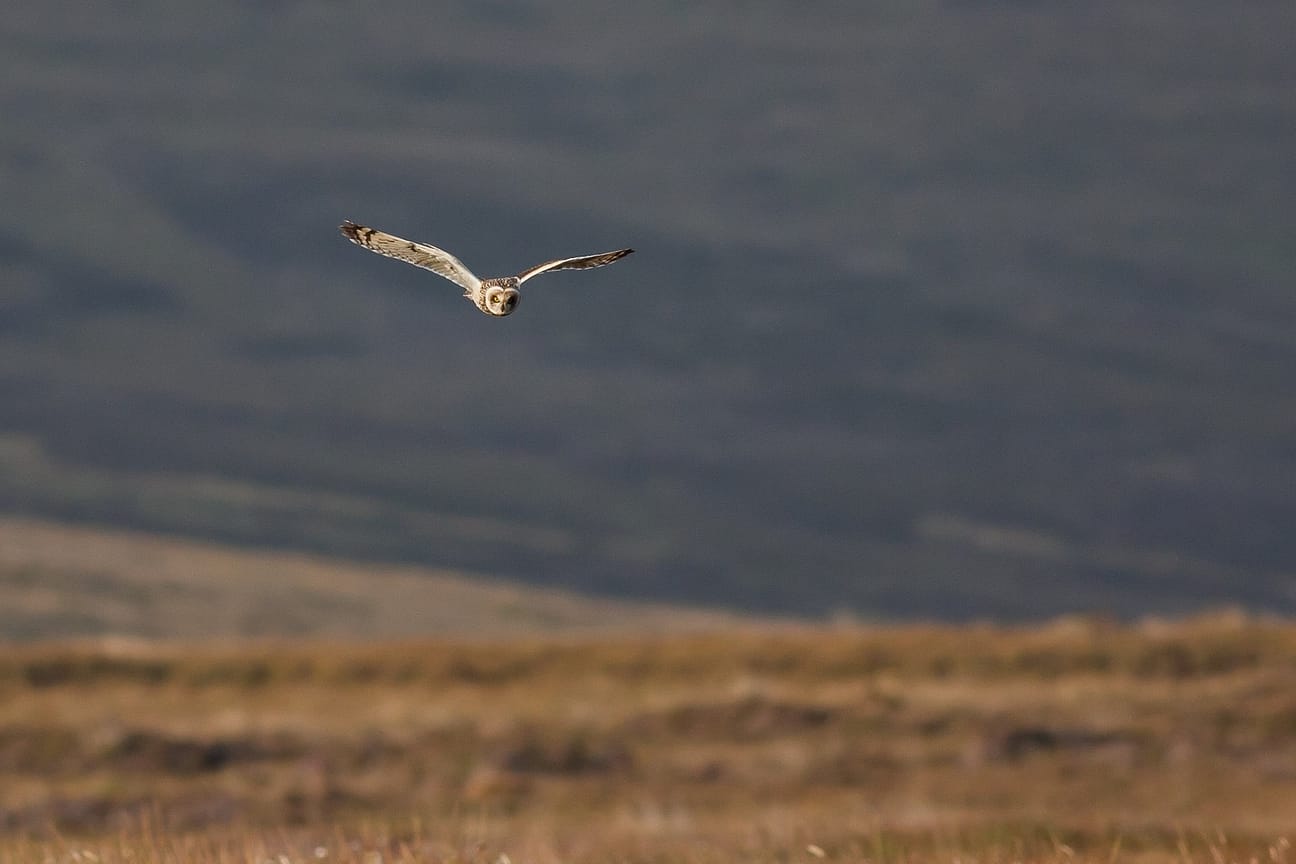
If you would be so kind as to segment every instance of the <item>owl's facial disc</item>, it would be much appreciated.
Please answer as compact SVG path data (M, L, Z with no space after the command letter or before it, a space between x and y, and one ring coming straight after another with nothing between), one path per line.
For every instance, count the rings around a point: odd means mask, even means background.
M488 294L486 299L488 308L495 316L504 316L510 314L516 307L520 298L519 292L513 288L505 288L501 289L492 289Z

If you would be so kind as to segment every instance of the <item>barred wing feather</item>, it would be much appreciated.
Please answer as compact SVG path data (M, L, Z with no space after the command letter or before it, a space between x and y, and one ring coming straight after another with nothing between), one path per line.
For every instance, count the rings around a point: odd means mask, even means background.
M571 269L589 269L607 265L633 252L633 249L623 249L615 251L586 256L582 256L552 260L532 267L518 274L519 284L532 277L549 271Z
M474 291L481 285L481 280L453 255L439 248L430 245L415 243L379 230L346 221L340 227L341 233L354 243L375 253L403 261L438 274L460 286L468 292Z

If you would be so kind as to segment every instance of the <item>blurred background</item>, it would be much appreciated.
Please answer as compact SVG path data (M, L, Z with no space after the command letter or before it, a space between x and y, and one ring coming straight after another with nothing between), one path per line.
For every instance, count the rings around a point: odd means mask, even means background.
M1296 9L1289 1L1008 2L603 4L246 2L222 6L54 1L0 15L0 581L7 637L138 630L160 618L159 597L184 595L199 610L247 582L244 558L193 574L196 555L308 553L479 582L485 577L582 595L768 615L1021 620L1066 612L1177 613L1225 604L1288 614L1296 609ZM336 232L344 218L445 247L487 277L553 258L633 245L639 253L604 271L550 275L529 284L517 315L489 320L439 277L358 251ZM171 554L122 541L122 530L184 538ZM180 556L165 584L121 581L173 553ZM229 629L264 633L286 624L263 611ZM298 607L301 629L331 601L319 571L320 608ZM110 600L140 612L113 624L101 614ZM347 604L366 603L363 577L352 572Z

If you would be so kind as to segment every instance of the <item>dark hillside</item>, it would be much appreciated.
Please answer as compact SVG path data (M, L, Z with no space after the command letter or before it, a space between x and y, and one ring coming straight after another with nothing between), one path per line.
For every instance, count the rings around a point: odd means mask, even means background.
M1296 6L1285 2L927 3L711 4L678 7L454 3L441 5L241 4L222 16L152 1L121 10L70 2L47 3L0 21L0 509L254 543L459 568L584 591L802 613L1028 617L1075 609L1174 611L1227 602L1285 611L1296 609L1296 298ZM487 276L553 257L632 245L640 252L611 269L538 278L511 319L486 320L436 277L361 253L336 234L345 217L447 247Z

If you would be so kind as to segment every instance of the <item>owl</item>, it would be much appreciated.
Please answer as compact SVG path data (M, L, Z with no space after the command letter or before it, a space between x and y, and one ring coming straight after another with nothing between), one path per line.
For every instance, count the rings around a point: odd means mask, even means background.
M530 278L549 271L572 269L587 269L605 266L635 251L628 248L605 253L552 260L531 267L514 276L480 279L452 254L433 246L411 242L376 229L345 221L340 227L341 233L354 243L373 252L400 260L434 272L463 288L465 297L484 313L496 317L507 316L515 310L520 300L519 286Z

